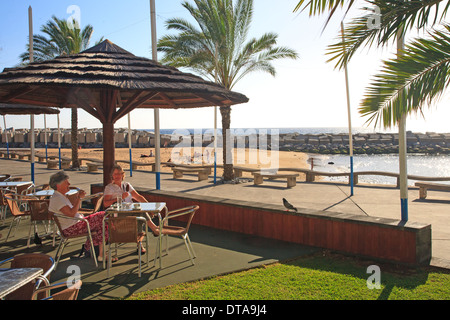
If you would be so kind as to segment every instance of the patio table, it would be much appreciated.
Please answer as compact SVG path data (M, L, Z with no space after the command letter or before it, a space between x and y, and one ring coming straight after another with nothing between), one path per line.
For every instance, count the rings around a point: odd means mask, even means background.
M48 190L40 190L30 194L28 195L39 197L50 197L54 194L55 190L51 189L46 189ZM71 189L65 194L68 195L72 195L78 192L78 190L76 189Z
M43 269L39 268L9 268L7 269L0 269L0 299L4 299L7 295L11 293L30 282L40 277L43 273Z
M9 187L18 188L16 187L34 183L31 181L9 181L11 182L5 181L7 182L4 181L0 182L0 188L5 188Z
M128 215L133 216L137 215L140 216L144 216L148 220L155 215L157 215L160 222L162 221L161 212L165 211L166 214L168 210L165 202L140 202L138 203L129 203L129 207L125 202L119 209L116 204L114 204L105 210L105 215L103 221L103 246L105 249L105 219L111 215L115 216L122 215ZM103 268L105 268L105 257L103 257ZM104 250L104 256L106 250Z

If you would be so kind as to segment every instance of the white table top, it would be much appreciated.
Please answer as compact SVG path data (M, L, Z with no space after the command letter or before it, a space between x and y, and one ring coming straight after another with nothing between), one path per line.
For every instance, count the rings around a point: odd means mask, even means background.
M43 196L47 196L49 197L53 195L54 194L54 190L53 189L49 189L47 190L42 190L29 194L32 196L39 196L37 197ZM74 194L78 192L78 190L74 189L70 189L66 194L66 195L70 195Z
M10 268L8 269L0 269L0 299L2 299L7 295L18 289L43 274L43 269L39 268Z
M144 212L151 213L156 213L160 212L166 207L166 203L162 202L150 202L144 203L146 202L143 203L133 203L131 208L129 209L120 209L120 210L113 206L112 206L105 210L109 212L107 213L140 213ZM139 204L141 208L134 208L134 204Z
M34 183L31 181L16 181L6 182L2 181L4 182L0 182L0 187L14 187L30 184Z

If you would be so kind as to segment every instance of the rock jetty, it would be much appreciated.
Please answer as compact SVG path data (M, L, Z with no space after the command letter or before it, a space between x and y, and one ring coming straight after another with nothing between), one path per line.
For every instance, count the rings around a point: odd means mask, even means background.
M326 133L320 134L311 134L289 133L290 134L279 134L278 145L279 151L292 151L323 154L349 154L349 134L331 134ZM383 154L398 153L398 133L358 133L353 135L353 154ZM408 153L443 154L450 154L450 133L435 133L431 132L421 133L415 133L407 131L407 143ZM6 140L12 148L30 148L31 135L30 130L10 128L6 131L0 130L1 136L0 147L6 148ZM78 144L83 148L101 148L103 139L102 129L94 129L80 128L78 132ZM58 130L49 128L45 133L43 129L35 129L35 144L37 148L45 148L45 137L47 133L47 147L52 148L58 148ZM130 137L133 148L145 148L154 147L155 143L154 133L143 130L132 130ZM255 147L255 141L262 141L269 149L272 144L270 135L262 136L253 134L248 136L235 137L235 146ZM118 128L114 130L116 148L128 148L128 128ZM175 146L182 141L182 137L166 134L161 134L161 146ZM204 146L211 146L213 139L211 134L200 136L191 136L191 146L198 145L198 140ZM61 129L61 148L71 148L71 129Z
M349 134L302 134L294 133L280 136L279 149L287 151L296 151L309 153L330 154L349 154ZM387 154L399 152L399 143L398 134L394 133L371 133L369 134L359 133L353 135L353 154ZM450 154L450 133L435 133L431 132L423 133L414 133L408 130L407 135L407 147L408 153L443 154Z

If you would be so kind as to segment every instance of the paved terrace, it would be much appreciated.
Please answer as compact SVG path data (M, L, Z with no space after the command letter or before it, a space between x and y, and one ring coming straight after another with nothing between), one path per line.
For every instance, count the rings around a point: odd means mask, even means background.
M83 284L79 299L108 299L126 296L136 292L249 268L264 264L287 260L316 252L320 249L279 241L266 239L208 228L194 225L191 229L190 236L197 254L195 266L191 266L185 247L181 240L170 238L169 243L169 255L163 256L163 269L153 267L156 238L150 235L150 266L143 265L143 276L138 279L136 250L130 245L119 251L120 259L113 267L110 279L106 275L106 270L96 269L92 259L73 260L69 257L78 252L83 241L76 242L66 247L60 264L52 276L52 282L68 278L72 273L66 273L68 266L75 264L81 268ZM295 207L396 219L400 219L400 207L399 190L392 186L359 185L354 187L354 195L350 197L350 187L344 183L315 182L309 183L298 181L295 187L286 189L286 181L264 181L263 185L254 186L252 182L234 185L228 184L220 184L214 185L212 176L206 181L197 182L197 177L185 174L183 178L175 180L170 173L162 173L161 190L183 192L238 200L259 202L279 205L283 211L282 198L287 198ZM450 268L450 193L429 190L427 200L419 200L419 190L412 186L409 191L409 220L432 225L432 265ZM0 241L0 260L24 252L43 252L53 255L56 250L51 244L51 240L45 240L43 247L32 244L28 250L26 244L30 221L23 221L15 236L4 243L11 217L0 228L0 233L3 237ZM72 185L82 188L89 192L91 183L102 183L102 170L97 173L89 173L81 171L67 171ZM30 180L30 163L26 161L0 159L0 173L7 173L21 176L26 180ZM132 177L126 177L136 188L155 189L155 174L147 171L135 170ZM50 175L57 171L47 169L45 164L36 163L35 179L37 184L47 183Z

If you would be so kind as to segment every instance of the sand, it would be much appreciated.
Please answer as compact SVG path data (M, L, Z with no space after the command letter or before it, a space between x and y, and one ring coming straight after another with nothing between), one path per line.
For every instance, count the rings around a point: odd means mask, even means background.
M272 153L270 151L262 152L260 157L258 150L240 149L234 149L234 165L255 168L283 167L310 168L310 166L307 162L308 157L307 153L288 151L280 151ZM151 163L155 161L155 157L149 157L150 153L155 154L155 148L134 148L132 151L132 160L135 162ZM174 161L181 158L184 150L180 148L161 148L161 161L166 162L170 160ZM79 149L78 154L79 158L92 158L103 159L103 149ZM115 160L125 160L129 161L129 148L115 148ZM203 157L196 158L201 160L202 164L207 164L208 156L207 148L203 148ZM61 149L62 156L71 158L71 149ZM58 149L48 149L48 155L58 156ZM161 165L161 172L172 172L169 166ZM222 150L217 153L218 164L222 163ZM213 164L213 155L210 149L210 163ZM130 168L128 164L120 163L126 169ZM222 170L218 168L218 176L222 176ZM191 161L195 151L191 148ZM39 153L45 153L45 149L39 149ZM244 173L244 176L252 177L250 173ZM85 166L85 160L82 164Z

